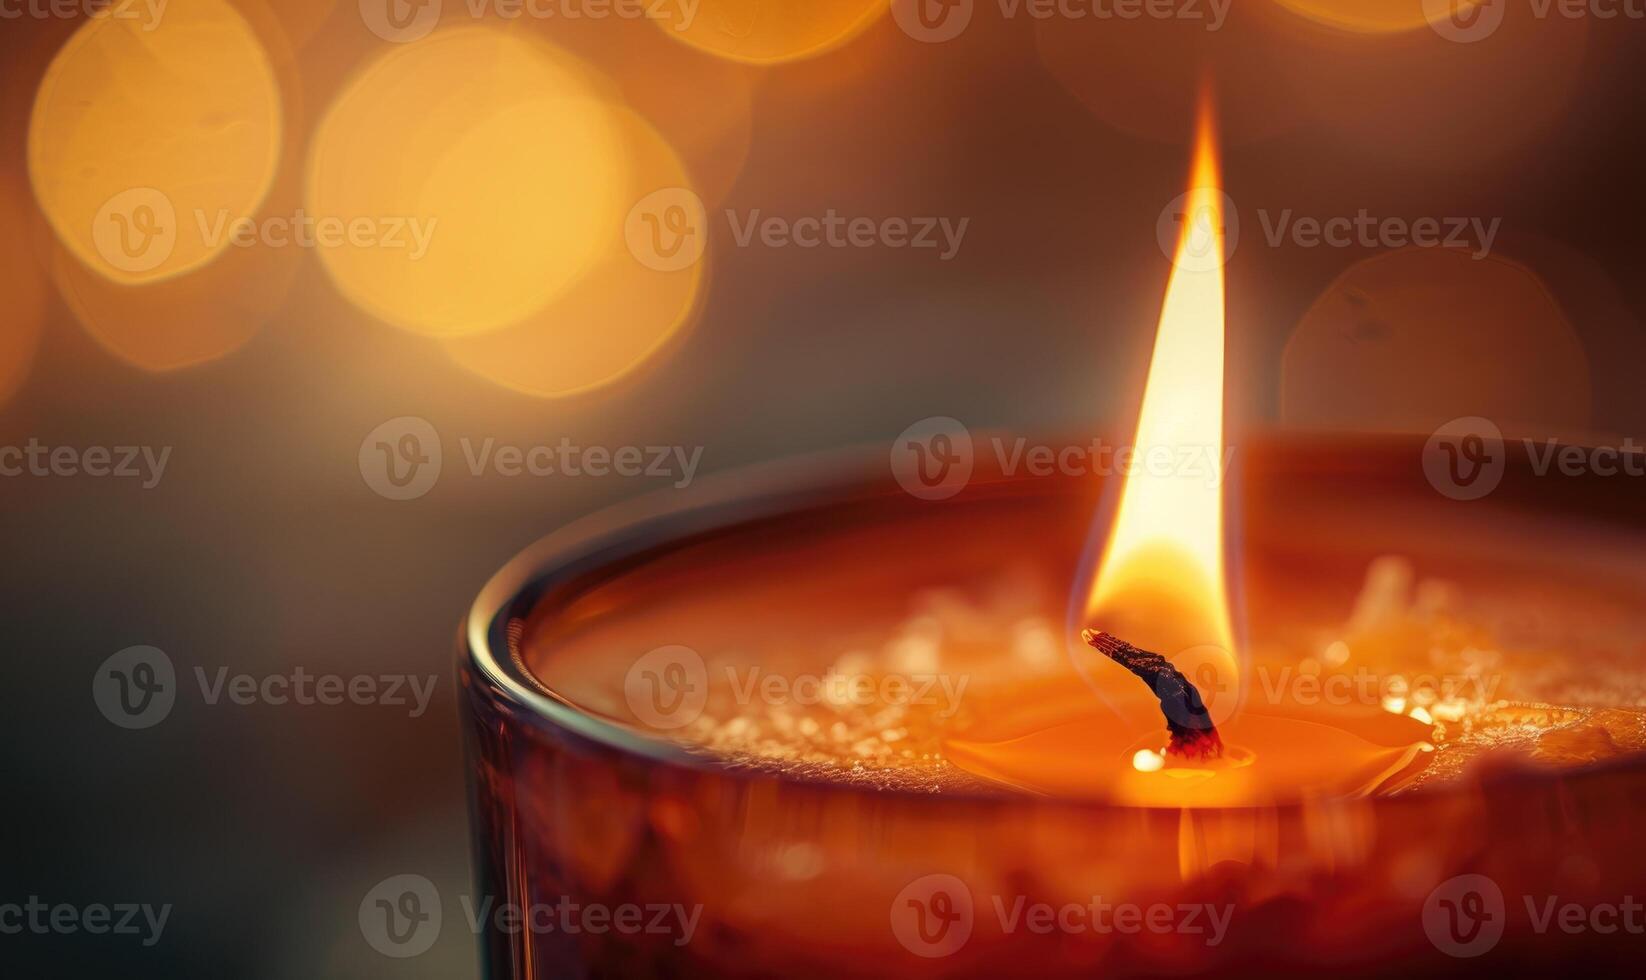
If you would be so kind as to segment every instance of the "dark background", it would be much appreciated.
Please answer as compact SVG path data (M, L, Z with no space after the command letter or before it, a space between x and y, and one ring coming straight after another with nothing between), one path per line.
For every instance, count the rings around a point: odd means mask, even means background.
M704 445L704 472L850 443L884 443L918 418L951 414L972 425L1059 432L1129 425L1168 270L1154 233L1161 208L1184 188L1195 78L1208 69L1225 107L1224 183L1246 217L1245 240L1229 266L1231 426L1379 427L1386 407L1419 403L1434 422L1476 413L1578 439L1644 433L1641 232L1646 206L1637 135L1646 125L1646 22L1520 25L1478 46L1448 45L1425 30L1383 37L1335 30L1256 0L1218 37L1118 21L1088 28L1089 74L1073 80L1048 68L1029 20L1003 21L989 4L958 41L916 44L886 18L838 49L795 64L732 69L751 97L749 150L724 206L786 214L945 215L972 219L955 261L911 251L718 249L700 313L682 342L617 385L559 401L516 395L450 365L437 346L354 311L307 256L285 302L245 346L213 362L173 372L146 372L99 346L56 292L49 270L55 248L29 203L23 152L29 105L46 59L75 24L27 17L0 21L4 82L4 191L12 197L0 301L0 330L39 333L15 393L0 388L0 445L172 445L170 468L154 491L111 479L0 478L0 616L7 659L0 730L5 805L0 901L173 903L163 941L146 950L127 937L0 935L0 972L36 976L465 977L477 967L454 903L435 951L408 961L385 960L363 942L355 917L361 895L390 874L423 873L451 897L470 890L462 768L451 667L456 626L482 582L526 543L610 501L663 486L648 480L449 478L417 502L385 502L364 485L355 458L364 434L395 415L424 416L443 434L450 468L461 435L519 443ZM1390 317L1370 331L1308 313L1318 297L1375 249L1266 247L1253 210L1352 215L1362 206L1380 215L1502 217L1498 254L1541 280L1562 316ZM433 707L420 720L388 707L208 706L187 694L158 728L128 733L103 720L89 695L93 671L110 653L140 643L163 648L179 669L439 674ZM385 49L343 1L289 44L307 112L286 137L299 142L352 63ZM1536 392L1537 349L1551 337L1583 351L1589 391ZM605 56L590 59L621 81L657 37L648 24L600 23ZM1355 345L1401 344L1400 369L1351 379ZM1287 358L1288 345L1303 330L1323 331L1344 359ZM1285 391L1342 391L1342 409L1323 421ZM1471 294L1480 284L1441 278L1422 287ZM1463 351L1424 338L1480 337ZM560 24L516 25L554 39ZM44 296L36 318L23 297Z

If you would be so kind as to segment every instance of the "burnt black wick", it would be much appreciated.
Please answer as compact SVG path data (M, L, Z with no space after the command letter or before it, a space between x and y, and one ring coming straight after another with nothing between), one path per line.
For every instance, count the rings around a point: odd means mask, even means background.
M1166 754L1180 758L1202 760L1222 756L1223 743L1195 686L1162 655L1137 648L1107 633L1087 628L1081 635L1082 640L1148 684L1159 700L1170 736Z

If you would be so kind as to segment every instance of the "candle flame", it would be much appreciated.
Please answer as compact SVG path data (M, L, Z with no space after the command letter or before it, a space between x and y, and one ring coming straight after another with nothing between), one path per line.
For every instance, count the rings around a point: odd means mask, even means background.
M1226 461L1223 444L1225 315L1224 252L1224 206L1211 113L1202 109L1189 192L1178 215L1181 231L1165 298L1134 443L1135 454L1085 608L1086 622L1174 660L1200 686L1211 680L1220 692L1239 686L1225 574L1222 478ZM1179 656L1193 650L1194 669L1186 669Z

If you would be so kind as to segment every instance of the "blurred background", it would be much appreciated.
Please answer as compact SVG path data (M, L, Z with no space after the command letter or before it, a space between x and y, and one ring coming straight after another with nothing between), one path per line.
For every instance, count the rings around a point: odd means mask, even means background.
M466 977L477 973L472 933L448 925L429 954L389 960L366 944L357 917L363 895L389 875L423 874L452 896L471 890L452 659L457 622L487 577L532 540L611 501L675 486L683 474L518 476L473 457L485 447L701 447L697 475L836 446L882 443L930 415L1030 433L1123 430L1133 417L1167 277L1174 202L1185 190L1197 92L1213 92L1238 240L1228 262L1231 428L1427 432L1460 415L1581 442L1646 436L1639 130L1646 125L1646 22L1495 0L1472 17L1417 0L1179 0L1158 17L1122 5L738 0L183 0L64 4L0 2L0 610L10 654L0 726L7 806L0 902L171 904L160 940L52 929L0 935L7 976ZM195 678L292 676L434 678L427 710L389 704L211 703ZM95 698L108 658L134 645L159 648L176 671L176 704L148 728L121 728ZM1347 238L1310 236L1306 219L1355 221ZM803 248L832 217L864 230ZM96 475L133 446L136 476ZM1423 221L1448 240L1433 248L1405 243ZM909 242L928 223L934 248Z

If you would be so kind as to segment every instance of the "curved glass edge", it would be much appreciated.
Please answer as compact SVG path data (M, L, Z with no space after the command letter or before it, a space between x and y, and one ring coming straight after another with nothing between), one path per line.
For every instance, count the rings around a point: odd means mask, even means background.
M687 491L661 490L639 496L580 518L534 543L495 574L481 590L463 623L458 657L491 687L491 694L552 727L627 754L727 776L737 775L674 743L649 737L587 713L543 689L516 657L510 645L509 624L523 618L550 589L590 572L675 540L766 517L788 514L873 494L875 476L863 451L850 450L726 471L701 480Z
M509 624L525 616L551 588L673 541L749 522L898 492L889 467L872 465L881 454L862 446L798 458L734 468L703 478L687 490L664 489L641 495L583 516L533 543L498 571L481 590L463 622L458 651L460 662L487 684L482 695L554 737L572 736L616 754L738 782L768 781L779 777L772 773L736 771L673 742L655 738L591 714L547 690L532 677L510 649ZM1499 778L1531 786L1646 767L1646 759L1625 757L1571 771L1500 773ZM1121 804L1098 799L1028 797L1040 805L1054 802L1076 807L1127 808ZM1423 787L1390 799L1409 800L1452 792L1444 787ZM853 794L861 790L836 784L806 782L809 790ZM1420 444L1386 437L1368 441L1383 450ZM1011 800L1014 795L957 793L944 796L996 801ZM1301 448L1296 439L1272 438L1275 447ZM876 791L928 800L926 794L903 794L896 789ZM1303 805L1301 800L1277 803L1281 808Z

